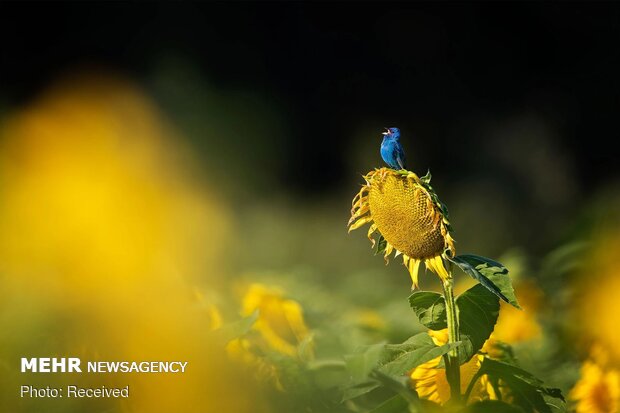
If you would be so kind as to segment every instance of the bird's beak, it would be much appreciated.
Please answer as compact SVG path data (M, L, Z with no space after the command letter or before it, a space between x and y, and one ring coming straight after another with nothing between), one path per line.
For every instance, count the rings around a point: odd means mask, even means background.
M382 135L388 135L390 132L388 128L383 128L387 131L385 132L383 132Z

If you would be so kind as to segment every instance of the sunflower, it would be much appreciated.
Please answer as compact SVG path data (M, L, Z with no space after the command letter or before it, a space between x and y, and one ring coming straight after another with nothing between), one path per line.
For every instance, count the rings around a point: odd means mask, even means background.
M450 398L450 387L446 375L446 370L439 367L442 357L440 356L413 369L409 374L411 381L411 385L422 399L428 400L444 405ZM487 375L483 375L473 386L469 399L470 401L487 400L496 400L499 398L489 380ZM477 355L461 366L461 392L465 392L469 383L476 374L480 368L483 356ZM429 330L428 333L431 337L436 345L445 345L448 341L448 331L446 329L437 331Z
M584 362L581 368L581 377L569 394L569 398L576 401L576 413L616 413L620 412L620 371L608 365L606 354L602 354L602 349L599 348L594 351L592 357Z
M444 280L451 277L443 261L455 255L454 241L450 235L451 229L448 219L447 208L440 201L430 185L430 173L420 179L414 172L404 170L398 171L387 168L379 168L364 175L365 184L354 198L352 203L351 218L348 224L350 231L369 223L370 227L367 234L374 247L376 242L372 234L379 233L379 246L387 263L392 252L397 256L402 254L404 263L411 277L414 289L418 286L418 271L421 263Z
M228 343L226 349L231 358L244 364L252 370L257 378L272 383L279 390L284 391L283 378L286 379L286 369L281 369L273 361L274 353L292 359L303 357L313 358L313 349L311 332L305 322L301 305L296 301L286 297L285 292L278 287L265 285L258 283L249 285L243 297L241 315L248 317L258 310L258 317L252 328L252 332L243 337L237 338Z
M242 311L242 316L250 316L254 311L259 310L259 316L252 329L258 331L267 348L292 357L298 354L299 346L305 341L310 339L310 332L305 322L302 307L297 301L287 298L281 289L256 283L250 285L243 298Z

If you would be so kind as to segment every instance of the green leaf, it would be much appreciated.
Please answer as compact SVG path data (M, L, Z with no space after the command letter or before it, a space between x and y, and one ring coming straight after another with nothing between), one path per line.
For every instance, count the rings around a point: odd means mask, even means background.
M471 359L471 357L479 351L494 329L499 313L499 302L496 296L480 285L476 285L456 298L459 317L459 328L462 345L459 352L462 364ZM422 324L433 330L439 330L447 327L444 297L439 294L431 292L415 292L409 298L410 304Z
M377 370L372 373L373 378L379 382L385 387L393 391L405 401L408 403L408 407L405 403L405 409L397 410L386 410L386 412L396 411L400 412L419 413L439 413L444 412L441 406L433 402L421 399L411 386L410 379L406 376L402 376L396 377L387 375ZM396 407L397 402L391 399L378 407L384 406L387 407Z
M460 342L436 346L429 335L426 333L421 333L414 336L398 347L393 345L385 348L393 352L392 359L381 366L378 370L385 374L393 376L399 376L405 374L414 368L420 365L443 355L447 353L461 344Z
M528 372L515 366L485 357L479 370L473 378L469 388L483 375L487 374L490 378L501 380L510 388L515 404L519 405L525 412L551 413L551 405L546 402L544 395L565 401L563 396L560 390L555 388L548 388L543 386L543 382Z
M459 319L459 329L462 345L459 350L460 359L461 363L469 361L482 347L493 331L495 325L499 314L499 302L496 296L491 293L479 283L456 298L456 304L458 309Z
M428 341L427 338L431 338L425 333L419 333L415 335L410 337L402 343L396 344L386 344L385 348L386 348L387 357L388 361L393 358L394 354L413 350L418 347L427 345Z
M351 399L373 391L386 381L390 382L392 386L396 386L396 382L409 380L406 374L415 367L441 356L460 345L462 342L452 343L437 347L430 336L426 333L420 333L399 344L377 344L358 348L353 354L344 356L345 367L350 377L350 384L343 389L343 401ZM407 384L406 388L410 391Z
M378 240L376 244L376 248L375 255L384 254L385 250L387 246L387 242L384 237L380 234Z
M508 272L507 268L500 263L491 259L471 254L465 254L449 259L466 273L481 283L486 288L501 299L517 308L521 309L517 301Z
M523 413L523 411L520 407L505 403L505 402L493 400L484 400L486 401L481 401L468 406L464 409L459 411L459 413Z
M420 401L418 394L414 391L410 385L410 379L406 376L392 376L384 373L376 369L372 374L372 378L379 382L383 386L395 392L405 399L409 404L414 406L419 405Z
M366 381L361 383L357 383L344 388L343 391L342 398L342 402L353 399L368 393L380 387L380 383L373 381Z
M426 184L430 184L430 183L432 176L429 169L428 171L427 169L427 174L421 177L420 176L420 180Z
M449 216L449 211L447 205L440 201L439 202L439 206L445 218L448 218ZM449 227L449 224L448 225Z
M445 301L442 295L434 292L418 291L410 295L409 302L412 309L413 309L421 324L432 330L439 330L447 328L446 315Z
M479 266L478 270L490 280L493 284L499 288L502 293L507 299L509 304L513 306L518 309L522 309L518 302L512 285L512 281L509 275L508 276L508 271L504 272L498 271L496 267L492 267L480 268Z
M354 383L365 381L374 368L378 365L385 348L385 342L368 346L359 347L354 354L346 355L344 357L346 369L350 374L351 378Z
M397 394L370 411L369 413L402 413L407 411L409 404L404 398Z
M512 346L506 343L497 340L492 343L492 346L497 354L494 359L502 361L511 364L515 365L517 363L517 359L514 353Z
M226 325L219 329L213 332L217 339L227 342L240 337L248 333L258 318L259 314L258 309L249 316Z

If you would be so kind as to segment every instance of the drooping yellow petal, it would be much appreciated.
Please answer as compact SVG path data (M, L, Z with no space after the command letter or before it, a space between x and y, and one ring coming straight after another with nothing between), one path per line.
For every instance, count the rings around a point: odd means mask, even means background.
M424 260L425 266L428 269L433 272L437 274L437 272L435 268L434 267L434 261L430 258L428 258Z
M351 205L353 209L358 208L362 205L363 205L362 199L366 196L367 196L367 188L363 187L355 196L352 201Z
M444 280L450 277L450 276L444 266L442 261L441 256L436 256L425 259L425 266L440 277L443 281Z
M389 255L393 252L394 248L391 244L387 243L386 246L384 256L384 260L386 261L386 265L389 261Z
M412 290L416 288L418 288L418 278L419 268L421 261L416 259L411 259L409 262L408 269L412 282Z
M353 213L354 215L359 216L363 215L369 211L369 209L370 209L368 204L363 204L365 205L361 205L356 211L354 207Z
M359 207L355 205L351 211L351 217L348 223L348 225L349 225L357 219L365 214L369 211L369 206L366 204Z
M373 222L369 228L367 234L368 239L371 241L372 245L373 249L377 241L373 238L372 239L372 235L377 229L376 223L375 225Z
M367 203L368 196L368 192L367 189L366 189L361 192L360 191L360 196L356 204L361 205Z
M433 221L432 222L433 227L436 228L439 223L441 219L441 216L438 214L434 214L434 216L432 218Z
M373 220L371 216L366 216L368 217L363 217L358 220L354 223L350 225L349 230L350 233L351 231L359 228L367 223L372 222Z

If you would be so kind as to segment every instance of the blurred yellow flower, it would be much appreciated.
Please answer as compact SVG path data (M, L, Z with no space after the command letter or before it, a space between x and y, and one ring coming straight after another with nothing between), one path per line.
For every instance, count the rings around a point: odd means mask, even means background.
M226 347L226 352L231 359L238 361L252 368L253 372L253 376L257 378L261 381L266 381L272 383L279 391L284 391L284 388L281 382L277 367L267 360L254 353L254 348L252 344L248 339L242 338L237 338L229 342Z
M420 178L412 172L404 173L386 168L381 168L370 172L364 176L366 183L354 198L349 225L349 231L359 228L369 222L368 238L375 244L372 234L378 231L386 241L384 256L387 261L391 253L395 251L395 256L403 254L403 262L410 274L413 288L417 287L419 266L423 262L426 267L443 279L450 278L442 258L447 253L453 257L455 253L454 241L451 237L447 218L430 187L425 186Z
M444 405L450 398L450 387L446 375L446 370L438 367L442 358L438 357L415 368L410 374L412 386L418 393L420 398L432 401ZM485 375L475 383L468 400L473 401L489 399L496 399L494 390L488 381ZM475 356L470 360L461 366L461 393L465 392L469 383L480 368L482 358L479 356ZM448 341L448 331L446 329L438 331L429 330L428 334L431 336L436 345L445 345Z
M121 405L117 400L54 400L53 410L44 399L34 401L29 410L13 405L3 405L9 411L92 410L165 412L174 411L262 411L251 387L243 385L243 375L235 370L210 339L202 316L197 318L191 295L194 284L208 288L215 283L230 227L230 217L219 198L192 177L191 162L176 135L150 100L130 82L102 75L71 77L0 123L0 262L2 266L0 298L5 316L0 319L0 329L13 332L0 348L0 360L10 367L10 374L0 374L0 388L14 388L26 378L14 374L14 361L27 354L78 354L86 360L187 360L189 369L182 375L81 375L79 385L132 386L132 397ZM76 378L57 374L45 384L60 386ZM211 327L219 325L217 309L209 309ZM243 386L246 397L240 397L232 385Z
M364 308L351 312L348 318L357 325L363 328L371 330L385 330L387 326L385 319L377 312L375 310Z
M299 303L291 299L285 298L283 291L278 288L255 283L250 285L242 300L242 316L248 316L258 309L258 318L253 327L261 336L269 348L292 357L298 355L298 348L300 344L309 338L310 334L303 317L303 310Z
M285 391L277 366L269 358L268 353L276 352L296 360L300 357L311 357L313 352L310 332L304 321L302 307L295 301L285 297L284 292L279 288L256 283L252 283L247 289L242 299L241 315L248 317L258 310L258 318L252 327L252 331L243 337L232 340L226 345L226 351L231 359L239 361L252 370L252 375L260 380L273 383L278 390Z
M499 317L491 337L492 339L510 344L514 344L537 339L541 337L541 327L537 319L537 315L542 308L543 301L544 297L542 292L535 282L528 280L519 280L514 287L516 295L522 308L521 310L509 305L502 305L500 310Z
M593 354L593 357L582 364L581 371L581 377L569 394L569 398L576 401L576 413L620 413L620 371L616 369L608 367L606 360L601 356L599 347L599 354Z
M620 266L618 262L618 251L620 251L620 241L618 227L611 227L595 235L591 244L592 247L580 268L583 269L576 279L572 304L574 325L579 327L578 336L586 338L585 344L596 343L607 351L611 361L616 368L620 368L620 333L618 329L618 314L620 314L620 301L617 296L617 292L620 291Z

